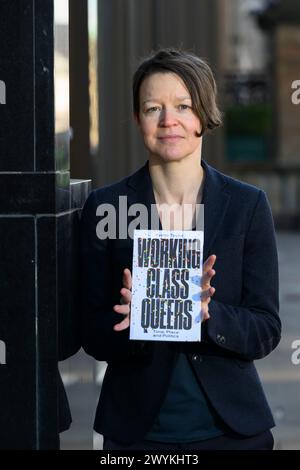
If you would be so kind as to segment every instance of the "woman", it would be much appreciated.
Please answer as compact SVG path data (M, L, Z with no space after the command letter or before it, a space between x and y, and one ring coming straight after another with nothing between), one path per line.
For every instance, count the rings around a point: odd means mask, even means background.
M134 115L149 154L147 164L132 175L113 185L93 191L86 202L82 217L82 246L84 290L83 345L86 352L99 360L107 361L108 365L95 418L95 430L104 435L104 449L184 450L219 449L273 449L273 438L270 430L274 422L253 362L269 354L277 345L280 339L281 326L278 314L278 278L277 255L272 217L265 193L257 188L225 176L201 159L202 136L222 123L216 101L216 86L210 67L194 54L172 49L162 49L141 63L134 76L133 83ZM119 196L127 196L128 207L141 202L150 210L153 203L160 216L160 229L193 229L196 221L195 211L189 218L184 217L184 205L203 203L205 212L203 277L202 282L202 342L196 343L129 341L131 289L132 239L100 234L107 204L114 208L119 222ZM166 221L161 207L173 205L173 218Z

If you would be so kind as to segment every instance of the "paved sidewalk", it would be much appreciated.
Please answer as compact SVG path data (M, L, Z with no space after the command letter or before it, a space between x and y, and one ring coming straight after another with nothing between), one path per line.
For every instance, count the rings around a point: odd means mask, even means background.
M279 233L277 237L280 269L280 287L281 315L283 326L282 342L272 354L260 361L256 361L256 366L261 377L266 394L275 418L277 426L273 431L275 438L275 449L300 449L300 409L299 405L300 391L300 365L293 365L291 359L293 341L300 340L300 233ZM70 430L61 434L61 449L84 449L101 448L102 444L101 436L92 434L92 425L98 397L100 392L102 379L106 364L98 362L97 371L94 370L95 361L82 352L61 364L61 369L66 386L73 417L73 424Z
M300 234L281 233L277 235L280 273L280 313L283 327L282 334L282 339L279 345L271 355L260 361L255 362L259 372L271 407L277 424L273 431L275 436L275 447L279 449L300 449L300 409L299 405L300 391L300 365L293 365L291 358L293 352L292 343L296 340L300 340Z

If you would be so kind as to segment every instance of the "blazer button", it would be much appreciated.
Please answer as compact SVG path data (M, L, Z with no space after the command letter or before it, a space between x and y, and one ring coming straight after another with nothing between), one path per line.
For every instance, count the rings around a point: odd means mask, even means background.
M222 335L218 334L216 338L219 343L221 344L225 344L226 340L226 338Z
M199 355L195 354L192 356L192 360L195 361L202 362L202 357Z

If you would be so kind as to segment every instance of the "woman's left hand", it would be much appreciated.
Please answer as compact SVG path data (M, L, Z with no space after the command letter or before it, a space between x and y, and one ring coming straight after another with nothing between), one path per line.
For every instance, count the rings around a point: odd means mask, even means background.
M208 257L203 266L203 272L201 282L202 291L201 296L201 307L202 321L207 321L210 317L208 304L210 303L211 299L215 292L215 288L210 285L211 280L216 273L215 269L212 269L214 264L216 260L216 255L212 255Z

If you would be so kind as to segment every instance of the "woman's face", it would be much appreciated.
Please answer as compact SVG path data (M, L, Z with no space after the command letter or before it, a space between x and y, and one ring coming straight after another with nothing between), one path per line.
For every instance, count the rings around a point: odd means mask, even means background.
M197 137L196 133L201 133L201 124L199 119L192 110L192 102L190 94L181 78L177 75L172 73L155 73L144 80L140 88L140 111L137 121L141 131L146 148L150 151L150 157L159 158L166 162L174 161L178 161L190 156L198 161L201 154L201 144L202 138Z

